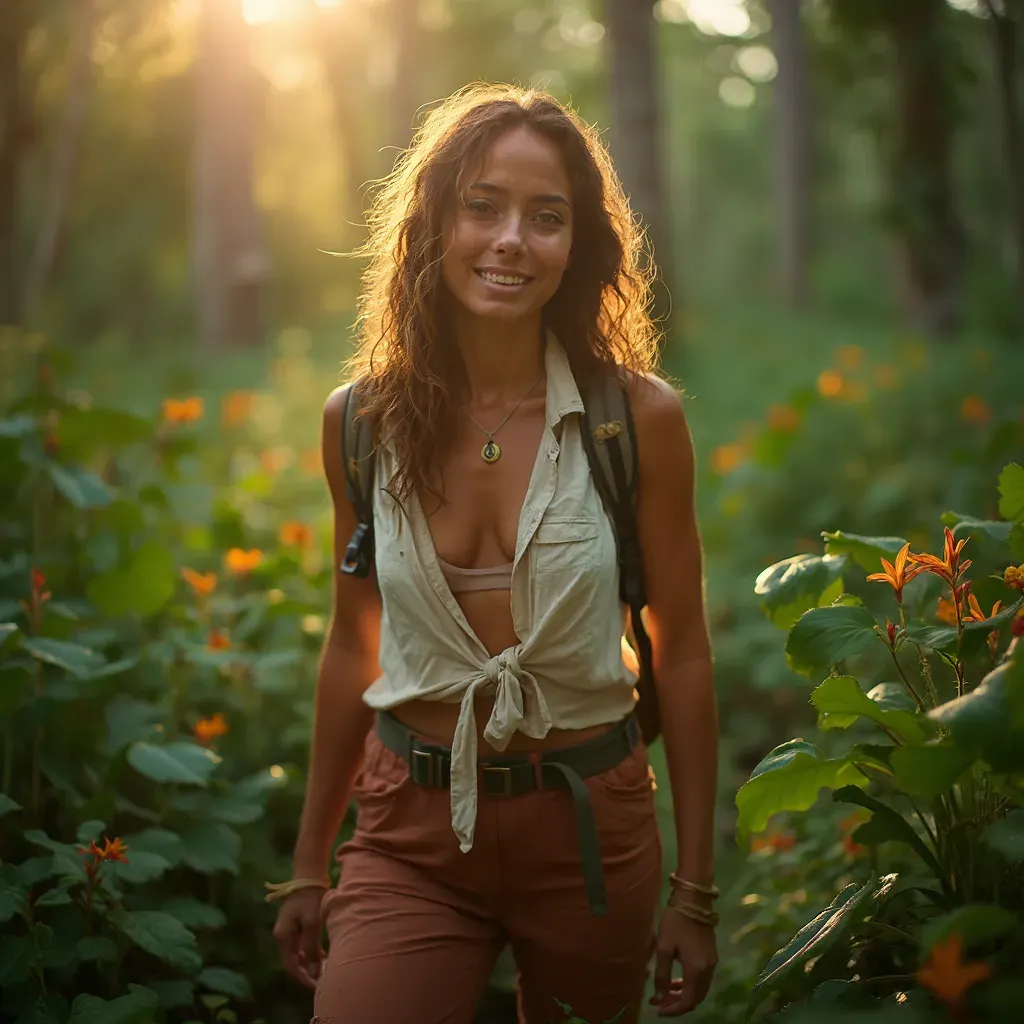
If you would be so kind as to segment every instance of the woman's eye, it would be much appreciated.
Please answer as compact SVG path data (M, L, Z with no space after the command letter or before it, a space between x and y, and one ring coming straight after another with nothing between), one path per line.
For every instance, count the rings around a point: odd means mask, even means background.
M563 223L562 218L556 213L549 211L544 211L538 214L538 220L545 224L556 225Z
M491 204L485 200L481 199L469 199L465 205L467 210L474 213L490 213L492 209Z

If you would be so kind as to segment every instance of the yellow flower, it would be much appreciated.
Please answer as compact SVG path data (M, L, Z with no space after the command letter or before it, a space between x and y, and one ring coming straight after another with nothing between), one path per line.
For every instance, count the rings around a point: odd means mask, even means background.
M195 724L193 730L195 738L203 745L208 745L218 737L228 733L229 727L221 712L216 712L212 717L199 719Z
M262 562L262 552L257 549L245 550L238 548L232 548L225 554L225 564L229 571L238 575L244 575L256 568Z
M313 538L312 530L305 524L294 521L288 521L281 526L279 537L281 544L287 547L297 547L304 548L309 546Z
M992 413L990 408L983 398L977 395L967 395L961 403L961 417L964 422L977 425L985 425L992 419Z
M839 397L843 393L845 386L845 381L842 375L837 371L833 369L826 369L819 374L817 385L819 393L823 396L829 398Z
M908 541L896 555L894 565L884 558L880 558L885 572L872 574L867 577L867 581L882 581L890 583L894 590L897 602L901 603L905 585L917 575L925 570L914 566L909 562L909 551L910 545Z
M162 407L163 417L166 422L173 424L182 424L197 421L204 415L204 400L200 397L194 396L181 400L167 398L163 400Z
M1024 564L1018 567L1008 566L1004 573L1004 582L1010 587L1024 592Z
M994 969L987 962L964 963L962 959L962 936L954 931L948 938L938 943L932 948L928 962L915 973L919 982L950 1007L958 1007L962 1002L967 990L976 983L989 977Z
M181 575L197 595L203 596L207 596L215 589L218 578L215 573L200 573L189 568L182 568Z
M224 396L221 407L221 414L222 424L227 427L234 427L245 421L251 414L255 396L251 391L233 391Z

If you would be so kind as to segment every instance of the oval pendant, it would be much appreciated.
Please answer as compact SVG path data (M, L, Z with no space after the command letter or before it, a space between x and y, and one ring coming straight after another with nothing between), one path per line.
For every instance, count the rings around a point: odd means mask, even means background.
M489 464L497 462L501 455L501 449L493 440L489 440L483 447L481 451L481 456L484 461Z

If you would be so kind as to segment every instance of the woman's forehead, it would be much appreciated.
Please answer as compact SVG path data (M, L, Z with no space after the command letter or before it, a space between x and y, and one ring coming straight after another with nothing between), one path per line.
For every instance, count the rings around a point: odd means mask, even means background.
M508 191L558 194L568 197L572 186L562 153L554 142L523 126L505 132L492 141L478 159L470 162L461 175L463 189L490 186Z

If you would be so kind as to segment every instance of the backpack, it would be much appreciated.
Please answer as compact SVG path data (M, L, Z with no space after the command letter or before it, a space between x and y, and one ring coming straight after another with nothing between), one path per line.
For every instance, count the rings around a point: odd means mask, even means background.
M614 528L620 577L620 597L630 610L627 639L636 653L639 665L636 712L644 742L649 744L660 735L660 715L653 674L651 644L640 613L647 603L642 556L637 534L636 510L637 492L637 448L634 423L623 377L601 374L580 389L585 411L581 414L581 434L592 477ZM359 415L364 396L357 381L348 390L343 409L341 442L348 497L359 519L339 569L346 574L367 578L374 561L373 508L372 484L375 478L375 447L372 425L367 417Z

